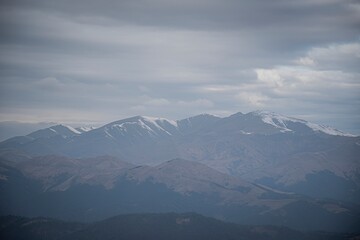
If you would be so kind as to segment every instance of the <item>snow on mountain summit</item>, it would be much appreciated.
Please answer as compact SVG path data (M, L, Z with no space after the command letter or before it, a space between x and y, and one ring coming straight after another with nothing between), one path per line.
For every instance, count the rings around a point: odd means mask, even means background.
M39 138L47 138L59 135L66 138L81 134L81 132L70 126L60 124L54 126L36 131L26 136L28 136L36 139Z
M74 128L70 126L60 124L33 132L27 135L22 138L25 142L51 138L57 139L60 137L69 141L83 141L87 143L93 141L103 138L109 140L114 144L126 144L144 142L152 142L159 140L165 142L172 138L176 139L181 136L196 135L218 134L222 136L229 134L234 134L247 135L258 134L263 135L283 133L294 133L303 135L315 133L321 133L334 136L355 137L355 136L330 127L309 122L304 120L286 116L272 112L264 111L256 111L245 114L239 112L227 117L220 117L208 114L202 114L176 121L158 117L136 116L112 122L98 128L92 127L82 127ZM16 141L20 141L18 137Z
M160 128L163 128L162 125L169 125L169 124L176 128L178 127L176 121L167 119L165 118L153 117L145 116L141 116L141 118L145 121L153 124Z
M294 123L299 123L304 125L316 132L321 132L330 135L353 137L356 136L348 133L345 133L339 130L326 126L309 122L304 120L286 116L272 112L266 111L261 111L259 110L257 111L249 113L260 117L262 117L261 118L263 122L271 125L277 128L282 132L292 132L294 131L290 125Z
M95 129L98 127L90 126L80 126L82 127L77 127L74 129L81 133L84 133Z
M176 133L178 127L176 122L174 121L163 118L159 118L142 116L133 117L113 122L102 127L109 136L115 134L126 135L131 132L132 134L144 136L145 135L150 135L154 136L163 135L168 135L170 136Z
M74 128L70 126L64 125L59 125L61 126L65 128L66 128L72 132L76 134L81 134L81 132Z

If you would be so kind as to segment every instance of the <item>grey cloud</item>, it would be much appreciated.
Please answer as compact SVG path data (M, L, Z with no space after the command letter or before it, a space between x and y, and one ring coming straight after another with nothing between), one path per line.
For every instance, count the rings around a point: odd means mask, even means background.
M10 8L33 9L39 9L43 11L49 11L55 14L61 14L74 17L80 20L90 16L92 17L103 17L128 23L133 23L139 25L158 25L175 27L194 28L235 28L237 29L241 27L250 28L257 26L261 27L265 27L273 25L285 25L284 20L295 22L308 21L312 18L329 18L330 15L334 18L341 17L337 22L342 19L348 19L341 14L348 10L347 6L353 2L349 1L290 1L278 0L269 2L257 0L241 0L243 1L230 0L190 1L186 0L182 1L142 0L134 1L129 0L115 1L80 0L72 1L56 1L36 0L34 1L3 1L3 5ZM306 15L306 19L302 19Z
M354 72L360 72L359 66L360 62L360 42L351 42L353 43L332 44L326 47L318 47L311 49L307 52L306 56L298 59L297 63L301 65L310 66L316 68L325 70L329 69L336 70L344 70Z
M333 119L335 125L346 127L352 131L360 131L354 124L359 118L358 58L359 32L359 4L353 1L324 0L288 1L283 0L269 1L252 0L168 1L163 0L117 1L78 0L74 1L15 1L1 1L0 14L0 29L2 37L0 41L0 118L5 120L58 121L109 121L137 114L156 115L176 119L203 112L225 115L239 111L251 111L259 107L291 115L314 116L313 112L323 112L313 119ZM259 71L263 71L264 79L259 78ZM336 116L336 112L344 117Z

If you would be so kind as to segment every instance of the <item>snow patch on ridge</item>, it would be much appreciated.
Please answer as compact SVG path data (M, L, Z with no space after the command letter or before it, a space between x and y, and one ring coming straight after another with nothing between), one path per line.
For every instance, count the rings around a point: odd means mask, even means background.
M47 128L51 131L55 133L60 135L64 135L64 129L65 131L67 130L73 133L77 134L81 134L81 132L70 126L65 125L61 124L59 125L54 126Z
M171 128L175 129L173 130L178 130L178 126L176 121L169 120L164 118L159 118L151 117L140 116L132 118L116 123L114 123L110 126L106 128L108 129L109 128L114 129L114 128L121 132L124 136L124 133L128 131L128 127L131 126L139 127L146 130L148 133L154 136L159 135L160 132L166 133L168 135L173 135L171 132ZM144 134L138 131L138 132L140 135Z
M178 127L177 122L163 118L146 117L142 117L142 119L146 122L150 123L157 127L158 130L163 131L169 135L173 135L170 132L165 129L159 124L167 124L167 123L174 127L174 128L178 129ZM142 122L141 119L140 121Z
M80 127L74 128L81 133L87 132L92 130L96 129L96 127L90 126L84 126Z
M350 137L354 137L356 136L348 133L345 133L341 131L330 127L317 124L308 122L307 121L295 118L289 117L271 112L265 111L257 111L252 113L261 117L263 122L271 125L277 128L282 132L290 132L294 131L287 127L287 122L290 122L301 123L305 125L314 131L321 132L322 132L329 135L344 136Z
M70 130L71 131L77 134L81 134L81 132L70 126L61 125L63 126Z
M143 116L142 118L147 121L153 123L155 125L159 126L161 128L158 124L159 123L169 123L173 126L177 128L178 126L177 122L173 120L170 120L165 118L161 118L153 117Z
M320 131L330 135L346 136L349 137L356 137L356 135L351 134L342 132L342 131L326 126L316 124L307 122L307 124L306 125L315 131Z

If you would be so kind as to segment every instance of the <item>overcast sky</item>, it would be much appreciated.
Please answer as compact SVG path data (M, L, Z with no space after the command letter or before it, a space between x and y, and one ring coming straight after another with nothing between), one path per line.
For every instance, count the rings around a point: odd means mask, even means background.
M270 1L250 0L80 0L64 0L60 1L38 0L29 1L3 0L0 4L0 121L82 123L104 123L136 115L160 116L172 119L179 119L202 113L208 113L224 116L237 112L247 112L259 109L272 111L335 127L349 132L360 133L360 1L334 0L274 0Z

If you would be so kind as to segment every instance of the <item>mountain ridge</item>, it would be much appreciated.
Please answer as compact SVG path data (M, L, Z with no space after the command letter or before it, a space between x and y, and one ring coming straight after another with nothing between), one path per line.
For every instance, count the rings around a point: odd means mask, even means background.
M277 128L283 131L293 131L285 126L284 121L302 123L308 125L309 128L315 131L322 132L331 135L335 135L351 137L356 137L357 135L346 133L331 127L309 122L298 118L288 117L284 115L269 111L260 110L256 110L245 114L241 112L236 113L231 115L227 117L220 117L210 114L205 113L201 114L178 120L172 120L160 117L155 117L143 116L139 115L118 120L111 122L99 127L72 127L69 125L60 124L54 125L50 127L38 130L25 136L35 137L36 138L41 137L41 134L39 134L45 130L55 132L56 135L56 129L62 128L67 130L76 134L80 134L88 132L100 128L129 123L134 123L136 119L139 124L144 124L138 120L143 120L154 125L158 125L157 128L162 128L158 123L164 122L176 128L181 129L181 125L185 125L187 121L191 125L193 120L208 118L212 118L214 122L221 119L232 117L238 115L242 116L249 115L260 116L264 122ZM62 133L57 133L60 135ZM277 122L276 124L274 120Z
M360 165L358 157L360 153L360 137L350 136L337 130L319 125L315 125L306 121L264 111L257 111L244 114L240 112L223 118L207 114L203 114L181 120L175 121L159 118L137 116L113 122L92 130L80 134L63 126L45 129L45 137L37 132L25 136L12 138L0 143L0 156L8 156L12 152L19 152L30 156L53 155L60 155L72 158L93 158L98 156L109 155L137 165L146 165L155 166L171 159L180 158L198 162L224 173L243 178L248 181L262 184L283 191L292 191L314 197L322 197L356 202L360 200ZM342 186L340 191L333 191L325 182L332 182L337 186ZM322 191L310 190L312 186L316 186Z

